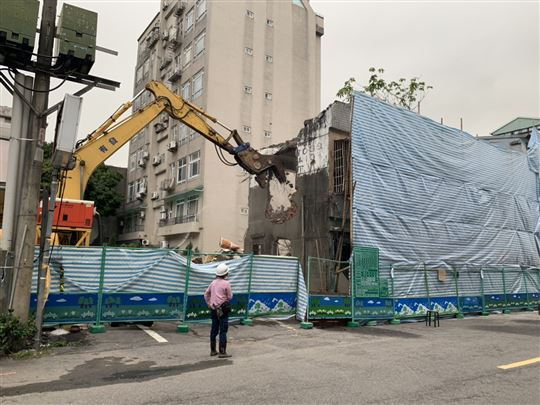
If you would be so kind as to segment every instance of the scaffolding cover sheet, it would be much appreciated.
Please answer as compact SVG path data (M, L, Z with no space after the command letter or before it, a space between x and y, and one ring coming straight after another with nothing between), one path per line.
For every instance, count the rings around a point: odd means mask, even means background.
M387 104L360 93L355 93L352 120L352 152L354 189L353 202L353 238L355 246L372 246L380 249L380 259L391 263L408 264L426 263L440 267L454 263L505 264L539 266L538 235L535 231L538 221L538 201L534 168L525 154L504 150L479 140L464 132L444 126L410 111Z

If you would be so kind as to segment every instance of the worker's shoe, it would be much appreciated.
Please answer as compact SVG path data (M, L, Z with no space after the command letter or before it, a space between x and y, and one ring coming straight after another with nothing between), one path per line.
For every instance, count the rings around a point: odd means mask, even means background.
M216 350L216 340L212 340L210 343L211 351L210 356L214 356L218 355L218 352Z
M220 341L219 348L219 353L218 357L221 358L228 358L232 357L231 355L226 352L227 343L221 343Z

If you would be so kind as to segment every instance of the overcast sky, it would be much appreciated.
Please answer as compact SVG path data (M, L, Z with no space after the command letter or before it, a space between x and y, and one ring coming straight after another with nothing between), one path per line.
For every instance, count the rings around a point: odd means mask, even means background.
M442 116L446 125L459 127L459 119L463 118L465 130L473 135L486 135L517 116L540 117L539 84L540 60L539 1L431 1L375 0L323 1L311 0L313 9L325 18L325 33L322 40L321 110L333 101L336 93L346 79L352 76L361 84L367 82L369 66L382 67L386 70L385 77L389 79L418 76L434 88L422 103L422 114L439 121ZM76 1L72 0L68 3L98 12L98 45L119 51L118 58L99 52L91 74L122 82L121 88L114 92L97 89L85 94L79 134L79 138L92 131L122 103L132 97L134 69L136 59L137 39L159 9L159 0L96 0ZM110 158L108 164L127 166L127 148ZM60 100L65 92L73 92L81 87L69 84L52 94L51 103ZM12 104L3 89L1 104ZM59 1L58 13L63 2ZM218 117L225 122L227 117Z

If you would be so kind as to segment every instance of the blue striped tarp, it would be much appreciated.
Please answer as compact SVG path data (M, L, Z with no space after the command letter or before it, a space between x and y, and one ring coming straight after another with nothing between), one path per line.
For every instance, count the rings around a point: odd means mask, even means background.
M353 243L357 246L371 246L379 248L381 260L395 264L413 265L423 263L432 268L450 268L449 263L490 264L536 266L540 265L540 257L535 229L539 219L535 172L531 171L526 154L501 149L456 129L444 126L413 112L387 104L357 92L354 96L352 120L352 153L354 190L353 201Z
M184 292L187 268L187 259L174 251L165 249L130 249L109 247L105 249L104 293L135 293ZM297 306L296 310L298 319L303 319L307 308L307 294L302 272L297 258L272 256L245 256L225 261L230 269L230 281L234 293L294 293L297 298ZM63 279L65 293L98 293L103 249L99 247L79 248L78 247L54 247L51 263L52 274L50 293L60 293L60 284ZM215 277L216 262L207 264L190 264L188 292L190 296L203 294L209 284ZM37 288L37 266L34 266L33 293ZM252 265L251 288L250 287L250 269Z

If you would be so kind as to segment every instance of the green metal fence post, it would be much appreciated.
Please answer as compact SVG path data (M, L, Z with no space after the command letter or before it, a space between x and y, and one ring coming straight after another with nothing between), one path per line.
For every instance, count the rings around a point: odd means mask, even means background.
M400 319L396 316L395 309L395 305L394 284L394 269L392 265L390 272L391 288L391 296L392 306L393 318L390 320L390 324L400 324Z
M301 322L301 328L304 329L312 329L313 327L313 323L309 321L310 299L310 287L311 265L311 256L306 259L308 260L307 267L307 280L306 282L307 300L306 321ZM300 263L298 260L298 267L300 267Z
M253 266L253 253L251 253L250 256L249 279L248 277L248 290L246 308L244 317L240 322L242 325L251 326L253 325L253 321L249 317L249 305L251 293L252 278Z
M508 301L506 289L505 272L505 270L503 266L502 271L503 286L504 302L504 307L503 312L504 314L508 314L512 312L511 311L508 307Z
M484 277L483 268L481 268L480 271L481 294L482 310L481 315L483 316L487 316L490 314L485 308L485 303L484 284Z
M458 319L463 319L464 315L461 308L460 298L459 291L458 279L459 275L459 270L455 270L452 266L453 271L453 275L455 284L456 295L457 301L457 307L458 311L456 315L457 320Z
M96 314L96 320L95 324L89 327L89 332L94 333L101 333L105 332L105 326L101 322L101 318L103 297L104 275L105 271L106 251L106 243L102 247L101 259L100 268L100 275L98 291L98 298Z
M524 281L525 288L526 294L527 307L526 308L527 311L532 311L533 309L530 302L530 299L528 291L527 278L527 272L526 270L522 270L522 274Z
M192 252L190 248L187 253L186 264L186 269L185 284L183 300L182 317L181 323L177 327L177 332L182 333L189 333L189 327L186 322L187 307L188 299L189 285L189 281L191 264Z
M424 262L423 265L424 273L424 277L426 292L428 300L428 309L431 310L431 300L430 296L429 285L428 281L427 274L426 264Z
M356 291L355 274L354 255L353 253L352 260L350 263L350 281L351 279L350 288L351 311L351 320L347 324L348 327L354 328L359 327L359 322L355 320L355 305Z

